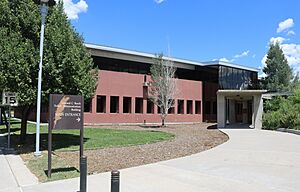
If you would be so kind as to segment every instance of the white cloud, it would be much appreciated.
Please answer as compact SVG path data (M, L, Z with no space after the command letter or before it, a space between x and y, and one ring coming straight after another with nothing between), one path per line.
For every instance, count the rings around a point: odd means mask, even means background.
M233 61L228 59L224 57L222 58L220 58L219 61L228 62L229 62Z
M278 42L282 50L284 55L293 71L295 74L300 72L300 44L290 43L286 43L286 41L290 41L291 40L283 37L271 37L269 43L275 44L274 43ZM284 31L286 32L286 35L293 35L297 34L292 30L288 30L295 25L293 19L290 18L280 23L277 29L277 33ZM264 56L261 61L262 65L262 69L266 65L265 63L267 58L267 54ZM266 76L263 73L259 75L262 76Z
M239 58L248 56L250 52L248 49L247 51L245 51L240 54L236 54L232 59L228 59L224 57L219 59L215 59L212 61L218 61L229 62L233 62L237 59Z
M265 55L264 56L261 61L262 67L263 69L266 65L266 63L265 63L267 59L267 54Z
M291 18L289 18L284 21L280 22L277 29L277 33L279 33L292 27L293 27L294 23L293 19Z
M75 2L74 4L72 0L63 0L64 6L64 10L70 20L78 19L79 17L78 18L79 13L86 12L87 12L88 6L88 5L85 0L79 0L76 4Z
M282 42L286 40L286 39L282 37L271 37L269 42L272 44L278 43L280 44L284 43Z
M295 35L295 32L292 30L291 30L287 32L287 35Z
M240 54L235 55L234 58L239 58L243 57L248 56L248 55L250 51L248 50L246 51L245 51Z
M160 4L166 0L153 0L158 4Z
M297 72L300 72L299 69L300 69L300 45L294 44L282 44L281 46L282 50L285 55L286 59L287 59L289 64L294 70L298 70Z
M296 44L290 43L292 44L280 44L280 46L288 62L288 63L293 70L295 74L296 73L300 72L300 44ZM266 55L261 59L262 67L264 67L266 65L265 62L267 58L267 55Z

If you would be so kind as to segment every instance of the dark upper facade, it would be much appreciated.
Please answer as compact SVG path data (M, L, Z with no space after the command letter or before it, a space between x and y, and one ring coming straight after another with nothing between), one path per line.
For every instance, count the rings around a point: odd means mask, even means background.
M166 57L164 58L171 60L177 68L176 75L179 79L198 80L198 81L209 82L218 84L218 89L233 89L238 90L257 89L258 85L258 69L221 61L197 62L186 60ZM150 67L153 61L155 55L122 49L114 48L103 46L88 44L86 46L90 51L95 64L99 69L140 74L150 74Z

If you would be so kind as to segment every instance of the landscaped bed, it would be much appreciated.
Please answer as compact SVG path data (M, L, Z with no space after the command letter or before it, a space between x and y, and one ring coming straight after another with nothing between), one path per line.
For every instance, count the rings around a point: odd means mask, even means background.
M145 128L138 126L109 126L94 128L85 128L85 149L84 153L88 158L88 173L92 174L141 165L186 156L206 150L216 146L226 141L228 137L217 129L206 129L213 124L203 124L183 125L169 125L163 128ZM79 155L78 151L79 137L79 130L63 130L55 133L53 140L55 145L53 155L53 167L52 178L49 180L54 180L74 177L79 176ZM39 158L33 157L34 145L34 134L29 134L29 138L30 142L24 146L16 146L23 159L32 172L38 177L41 182L48 181L46 174L47 167L46 134L46 127L42 127L42 142L43 156ZM34 125L30 124L29 128L29 132L34 132Z

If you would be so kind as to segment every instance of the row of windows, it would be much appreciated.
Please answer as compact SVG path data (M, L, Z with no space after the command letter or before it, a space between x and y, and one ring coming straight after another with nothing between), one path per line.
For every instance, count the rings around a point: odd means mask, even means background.
M130 97L123 97L123 106L121 106L123 110L123 113L133 113L141 114L145 112L148 114L154 114L154 105L152 101L148 100L147 101L146 109L143 108L143 98L136 97L134 100ZM177 114L185 114L185 103L186 105L186 114L201 114L201 101L185 100L179 100L181 99L177 100ZM107 109L106 104L107 106L106 96L99 96L98 94L96 104L96 112L99 113L107 113ZM109 109L109 113L119 113L120 106L119 105L119 96L110 96ZM171 114L175 114L175 107L173 107L169 109L168 113ZM134 110L132 110L132 102L135 102L135 106ZM162 112L161 111L159 107L157 109L157 113L158 113ZM193 110L194 108L195 106L195 111Z

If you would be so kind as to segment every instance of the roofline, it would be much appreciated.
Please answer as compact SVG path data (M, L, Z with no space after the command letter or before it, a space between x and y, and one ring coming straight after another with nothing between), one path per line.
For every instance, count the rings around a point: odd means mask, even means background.
M254 90L235 90L229 89L231 90L219 90L217 91L217 95L230 96L244 96L242 97L246 96L257 95L261 95L267 92L267 90L256 90L258 89Z
M205 66L209 66L218 65L226 66L235 68L248 70L251 71L257 72L261 71L257 68L249 67L233 63L217 60L215 61L210 61L202 62Z
M121 53L131 55L141 56L144 57L151 58L151 59L156 57L157 55L158 54L154 54L142 52L130 50L118 48L111 47L99 45L92 44L86 43L84 44L87 48L94 49L103 50L105 51ZM200 66L204 66L203 63L198 62L189 60L182 59L165 56L163 56L163 59L175 62L188 64Z
M216 61L200 62L183 59L176 58L165 56L163 56L163 59L171 61L178 63L196 66L200 66L204 67L209 66L220 65L237 68L239 69L243 69L256 72L259 72L259 69L244 66L227 62L220 61ZM151 60L157 56L156 54L147 53L143 52L136 51L124 49L111 47L107 46L106 46L87 43L83 44L89 49L100 50L115 53L123 54L126 55L142 57L144 58L151 59Z

